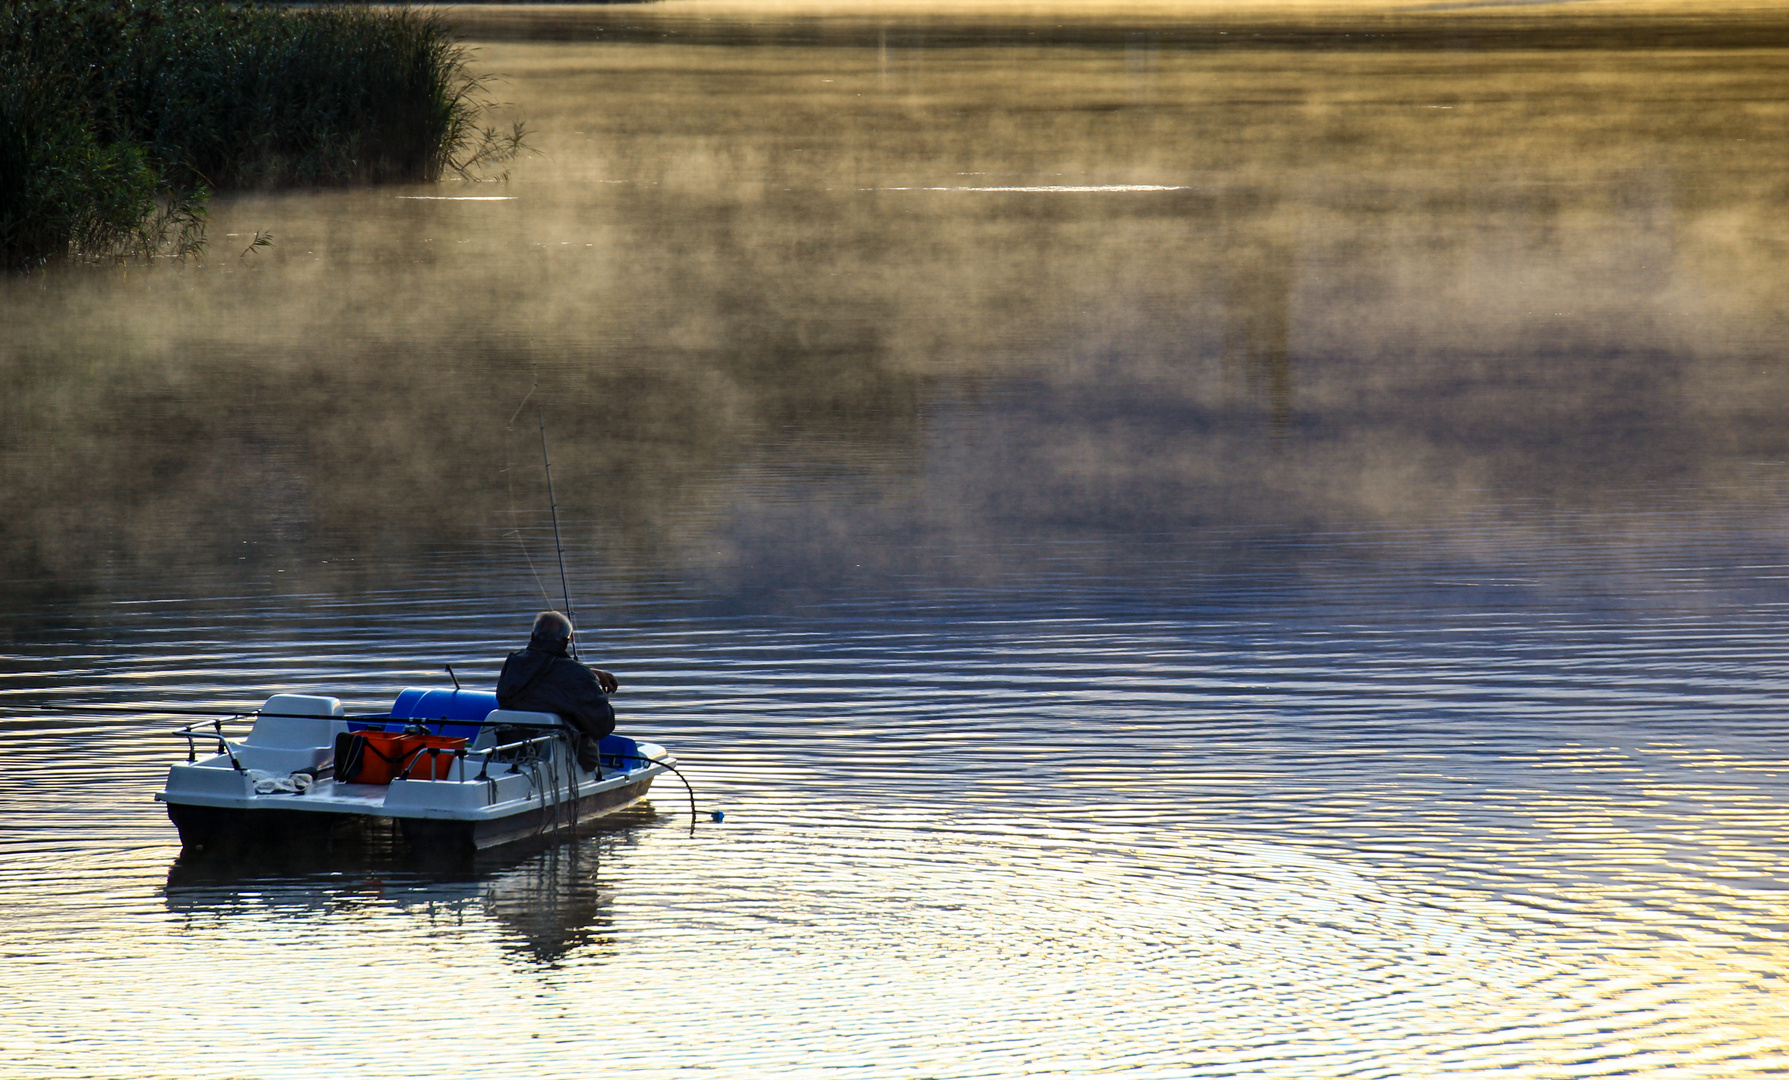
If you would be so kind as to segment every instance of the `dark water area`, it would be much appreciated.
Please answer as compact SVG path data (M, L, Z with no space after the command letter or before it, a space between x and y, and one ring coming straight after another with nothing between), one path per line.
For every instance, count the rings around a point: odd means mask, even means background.
M369 1077L505 1072L834 1076L1769 1076L1784 1069L1789 650L1789 368L1785 368L1785 50L1606 35L1669 22L1625 2L1571 46L1188 45L1200 25L1139 7L1075 20L1002 14L749 13L701 6L455 10L539 149L505 183L251 195L219 201L203 265L72 268L0 285L0 691L17 769L0 794L0 1075L222 1077L345 1069ZM620 675L622 728L676 752L704 810L693 831L681 788L583 835L441 868L390 845L220 863L185 857L153 794L182 747L162 706L252 707L275 692L329 693L373 711L406 686L488 681L559 586L541 457L544 417L574 603L591 657ZM72 700L144 706L142 714L40 714L29 705ZM418 1017L457 1032L453 1054L419 1054ZM1716 36L1744 11L1670 17Z

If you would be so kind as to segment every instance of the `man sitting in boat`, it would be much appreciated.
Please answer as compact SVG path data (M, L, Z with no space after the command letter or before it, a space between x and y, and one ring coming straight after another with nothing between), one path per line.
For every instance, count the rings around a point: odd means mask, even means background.
M579 732L578 759L583 768L594 769L599 761L598 742L615 729L615 715L606 695L615 692L619 684L611 672L589 668L568 656L574 628L567 617L556 611L546 611L537 616L527 648L509 655L497 682L496 695L501 709L554 712Z

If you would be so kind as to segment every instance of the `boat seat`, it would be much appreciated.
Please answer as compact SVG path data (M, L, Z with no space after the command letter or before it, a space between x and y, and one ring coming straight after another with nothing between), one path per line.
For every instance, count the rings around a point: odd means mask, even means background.
M493 709L484 718L487 724L525 725L561 727L565 726L563 719L555 713L536 711Z
M641 753L637 741L631 738L613 733L602 738L598 745L599 753L602 757L604 767L624 771L632 771L642 768L646 763L640 759Z
M475 748L488 748L497 744L495 725L523 725L564 727L564 720L556 714L547 712L516 710L493 709L484 718L488 726L484 730L489 734L487 739L480 740L484 746ZM518 741L513 738L505 741Z
M288 773L321 765L332 757L335 735L348 729L341 702L338 698L312 695L280 694L270 697L262 707L248 736L242 741L239 756L245 766L273 773Z

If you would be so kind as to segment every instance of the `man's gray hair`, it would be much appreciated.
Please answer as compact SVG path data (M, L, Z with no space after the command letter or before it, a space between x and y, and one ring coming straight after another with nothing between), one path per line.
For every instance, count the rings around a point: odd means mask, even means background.
M538 615L533 625L531 637L544 643L557 645L566 643L570 640L573 630L572 624L566 616L556 611L544 611Z

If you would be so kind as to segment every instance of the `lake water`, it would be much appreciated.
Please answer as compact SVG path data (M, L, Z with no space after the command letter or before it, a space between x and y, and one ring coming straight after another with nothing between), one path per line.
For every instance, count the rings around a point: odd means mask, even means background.
M455 12L537 148L504 183L240 196L218 202L203 265L75 269L0 284L0 695L15 762L0 798L0 1074L32 1077L527 1076L1758 1077L1789 1072L1789 733L1789 511L1788 66L1778 25L1705 14L1666 25L1623 2L1551 36L1544 11L1267 14L771 9L668 5ZM698 791L698 823L674 785L608 828L443 871L388 849L221 864L185 859L154 793L181 747L161 706L250 707L276 691L325 692L372 711L405 686L489 681L541 606L561 603L539 451L544 420L585 650L620 676L622 729L669 745ZM58 700L143 705L142 715L31 713Z

